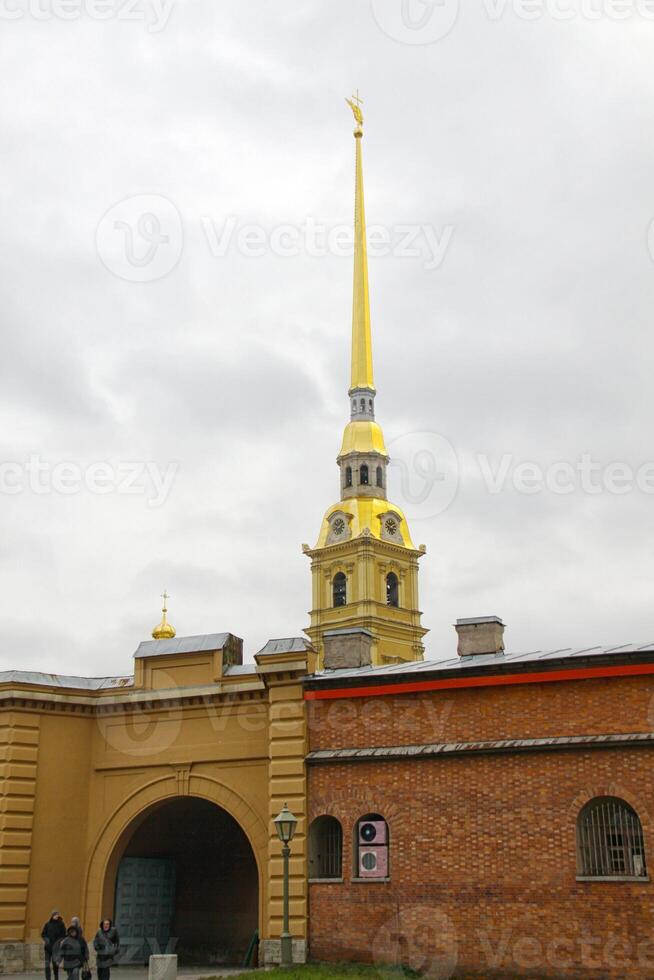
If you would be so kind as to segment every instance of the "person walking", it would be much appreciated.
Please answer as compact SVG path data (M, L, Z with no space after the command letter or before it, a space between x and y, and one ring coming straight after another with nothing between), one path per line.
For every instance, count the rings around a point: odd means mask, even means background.
M96 952L96 963L98 980L110 980L110 971L119 952L120 941L118 932L111 919L103 919L94 938L93 945Z
M80 980L80 971L88 968L89 951L88 946L78 927L72 924L66 930L66 935L60 944L58 952L60 960L69 980Z
M82 925L79 917L74 915L71 919L71 925L75 926L78 929L80 938L84 936Z
M56 957L59 944L66 934L66 927L61 914L54 909L50 917L42 929L41 936L44 941L45 965L45 976L46 980L52 980L52 972L54 975L54 980L58 980L59 967Z

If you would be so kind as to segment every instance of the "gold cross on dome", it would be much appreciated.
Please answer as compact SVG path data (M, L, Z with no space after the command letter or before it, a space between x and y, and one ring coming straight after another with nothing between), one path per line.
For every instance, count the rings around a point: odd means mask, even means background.
M352 96L352 101L356 103L359 107L363 105L363 101L360 97L358 88L357 87L356 94Z
M161 597L164 601L164 611L166 611L167 601L170 597L166 590L165 590Z

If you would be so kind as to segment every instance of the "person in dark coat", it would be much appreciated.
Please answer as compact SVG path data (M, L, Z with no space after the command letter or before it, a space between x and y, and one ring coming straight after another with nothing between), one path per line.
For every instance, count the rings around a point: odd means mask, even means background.
M88 963L89 955L88 946L78 927L71 924L67 930L66 935L59 945L58 955L60 962L67 974L69 980L79 980L81 969Z
M51 974L54 973L54 980L58 980L58 975L59 969L56 957L59 944L66 934L66 927L62 917L58 911L54 910L42 929L41 936L44 941L45 963L45 976L46 980L51 980Z
M93 943L96 954L97 974L98 980L110 980L110 971L118 954L120 945L119 935L111 919L105 919L100 924L98 931L95 936Z

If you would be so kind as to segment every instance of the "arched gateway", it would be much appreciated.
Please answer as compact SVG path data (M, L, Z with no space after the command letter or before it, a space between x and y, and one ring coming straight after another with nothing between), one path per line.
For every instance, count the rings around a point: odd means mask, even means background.
M262 924L259 863L249 837L234 817L214 801L228 795L205 781L206 796L173 796L149 805L133 818L120 834L107 860L105 847L98 850L98 861L104 863L104 875L100 879L100 909L113 909L116 923L122 938L123 963L141 963L152 953L175 950L188 963L241 962L255 932ZM265 826L249 820L258 850L265 854L267 839ZM104 913L94 916L91 908L91 922Z
M118 920L128 957L139 963L156 948L173 949L188 963L240 963L256 930L261 938L260 961L271 962L278 958L282 916L281 888L282 862L272 819L287 801L299 819L291 866L291 929L299 941L295 954L302 957L306 935L305 771L306 733L300 678L313 668L314 653L304 639L271 641L249 665L242 664L242 643L230 633L146 641L136 650L134 677L95 679L16 674L4 695L12 700L5 750L17 777L4 802L4 825L21 838L21 864L8 869L4 890L6 914L0 927L6 967L28 968L40 947L40 929L51 907L59 906L67 917L80 913L88 934L107 915Z

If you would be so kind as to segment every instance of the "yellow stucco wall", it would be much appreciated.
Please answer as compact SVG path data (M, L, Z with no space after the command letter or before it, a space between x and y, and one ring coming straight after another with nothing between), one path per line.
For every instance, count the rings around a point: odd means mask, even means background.
M186 654L137 663L135 687L97 691L54 689L22 682L0 687L0 944L40 944L41 926L56 905L68 920L76 913L94 929L101 916L113 914L115 878L121 855L139 821L157 805L190 795L212 802L226 810L240 825L252 847L259 873L259 929L262 940L274 940L281 932L282 862L272 820L286 801L299 819L291 860L291 930L297 939L307 938L305 725L300 678L313 669L314 653L308 649L259 657L251 672L222 677L219 651L204 659Z
M366 534L334 545L304 550L311 560L312 578L312 600L311 623L306 630L322 666L324 649L323 637L326 631L356 628L370 629L375 638L372 649L372 661L375 666L396 662L422 660L424 652L423 638L427 631L421 624L418 591L418 562L425 552L409 549ZM335 607L333 597L333 580L337 573L345 574L347 585L347 605ZM386 599L386 575L393 571L399 579L399 607L388 607Z

